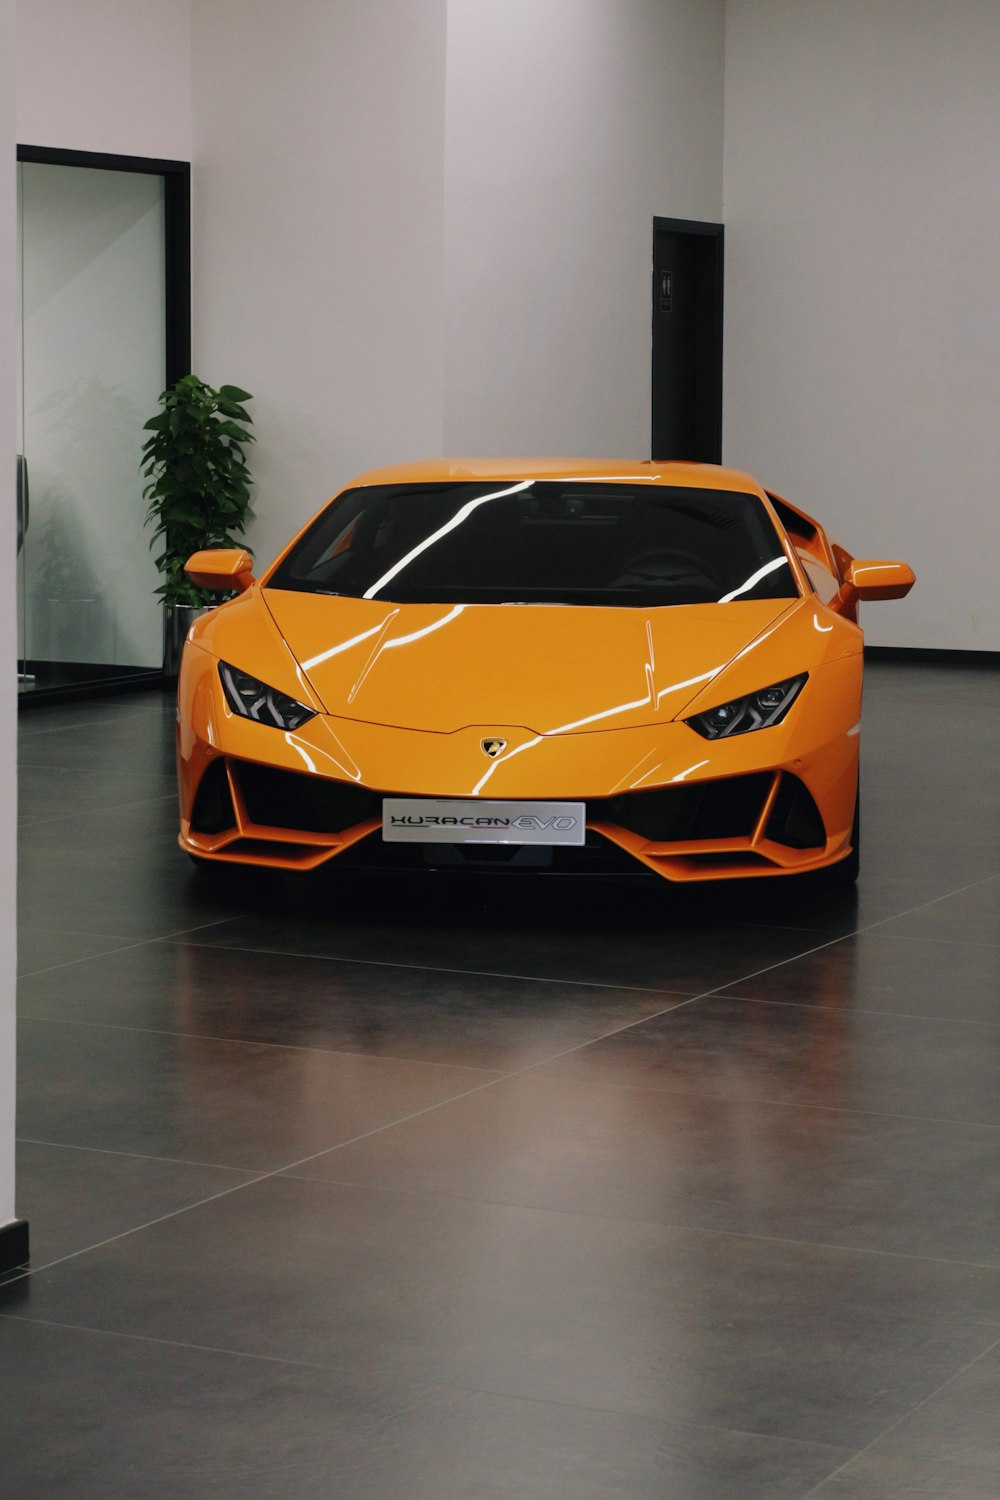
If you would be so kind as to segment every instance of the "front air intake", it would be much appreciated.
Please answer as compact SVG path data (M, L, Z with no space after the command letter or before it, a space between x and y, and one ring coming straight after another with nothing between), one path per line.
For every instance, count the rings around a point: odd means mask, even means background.
M642 792L626 793L616 797L587 801L588 821L613 824L655 843L695 842L748 837L752 834L773 781L771 771L697 783L683 784Z
M790 848L802 850L826 846L826 832L818 807L805 785L796 776L784 772L765 830L766 838Z
M250 821L258 826L283 828L325 834L336 834L381 814L381 796L357 785L245 762L232 762L233 768Z
M190 826L192 833L207 835L219 834L236 826L236 817L225 762L220 758L210 763L200 782L193 807Z

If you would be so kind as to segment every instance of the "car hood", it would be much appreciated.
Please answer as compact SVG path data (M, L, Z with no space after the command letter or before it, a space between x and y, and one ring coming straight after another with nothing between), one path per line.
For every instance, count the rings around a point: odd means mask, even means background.
M391 604L379 601L268 590L262 594L274 621L326 711L338 717L409 729L447 733L473 725L491 728L518 726L540 735L629 727L667 721L677 716L731 660L801 600L735 601L722 605L676 606L652 610L570 606Z

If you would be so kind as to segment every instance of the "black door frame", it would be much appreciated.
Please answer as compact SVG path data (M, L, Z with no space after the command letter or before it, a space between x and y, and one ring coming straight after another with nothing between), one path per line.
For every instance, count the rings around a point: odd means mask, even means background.
M165 319L166 338L164 384L169 386L191 372L191 263L190 162L24 145L18 144L17 161L38 164L90 168L162 176L164 180Z
M651 312L651 342L657 338L656 316L658 291L655 266L657 234L663 232L706 238L712 241L710 247L713 306L710 359L714 385L710 406L714 440L714 458L710 461L721 462L722 448L723 388L723 307L724 285L724 226L719 223L654 216L653 224L653 292ZM653 455L658 395L654 361L651 385L651 451Z
M191 373L192 349L191 326L191 163L182 161L17 144L17 162L116 171L163 177L164 185L164 319L165 339L164 388ZM90 697L96 694L126 690L162 681L162 671L153 669L120 677L112 676L49 687L41 687L18 695L19 709L42 703Z

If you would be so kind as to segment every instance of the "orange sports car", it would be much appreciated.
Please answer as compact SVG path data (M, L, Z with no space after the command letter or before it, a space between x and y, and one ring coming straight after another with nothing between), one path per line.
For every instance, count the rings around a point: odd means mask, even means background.
M195 621L184 648L177 696L181 847L200 862L310 870L329 861L469 868L647 868L674 882L819 873L838 885L856 879L859 847L858 773L863 654L858 601L902 597L914 574L900 561L859 561L829 538L819 523L742 472L701 464L545 459L425 462L365 473L327 504L258 580L243 550L198 552L186 566L195 583L236 595Z

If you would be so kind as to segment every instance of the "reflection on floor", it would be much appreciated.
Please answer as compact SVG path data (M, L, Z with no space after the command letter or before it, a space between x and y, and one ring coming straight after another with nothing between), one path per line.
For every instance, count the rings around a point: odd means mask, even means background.
M902 1500L995 1500L1000 1491L996 1414L1000 1401L1000 676L991 670L879 665L868 675L864 745L865 851L857 896L795 891L781 882L728 890L491 877L212 879L192 868L173 845L172 704L157 694L40 710L22 718L19 1213L31 1220L33 1270L0 1286L0 1405L5 1430L2 1492L16 1500L201 1500L511 1500Z
M101 663L71 662L31 659L18 661L18 692L22 706L33 706L50 698L62 701L99 690L103 693L110 688L132 687L141 682L151 688L160 678L160 674L147 666L109 665Z

